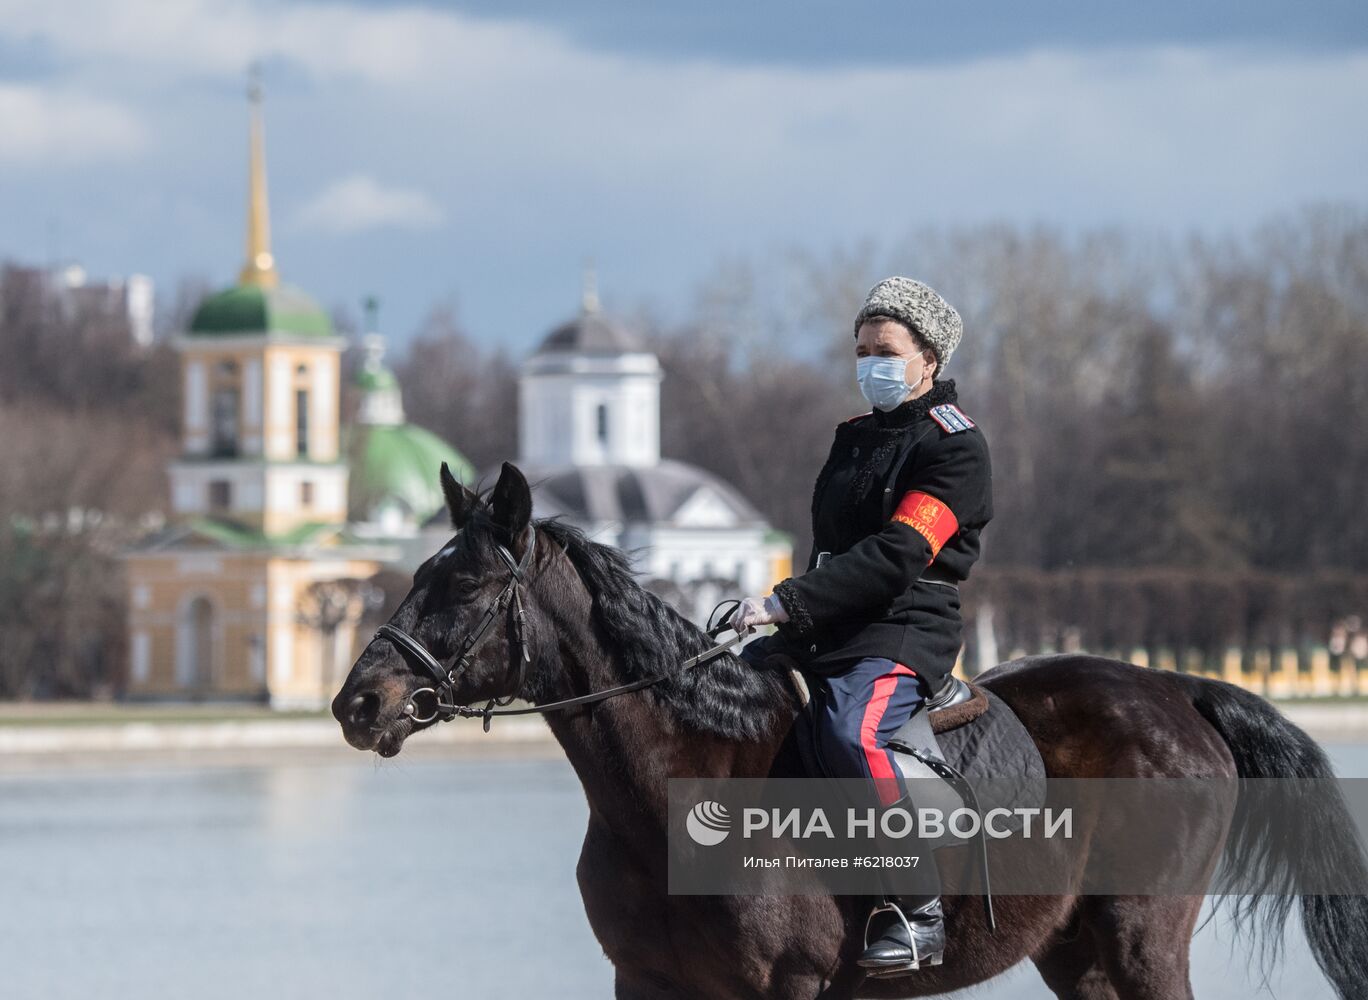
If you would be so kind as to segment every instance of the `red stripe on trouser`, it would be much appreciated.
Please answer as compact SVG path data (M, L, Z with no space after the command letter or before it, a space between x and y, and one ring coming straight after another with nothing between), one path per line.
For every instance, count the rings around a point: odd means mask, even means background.
M900 798L901 792L888 752L878 745L878 731L889 701L895 690L900 676L916 676L914 671L902 664L895 663L892 671L877 678L874 683L872 696L865 709L860 728L860 741L881 805L888 805Z

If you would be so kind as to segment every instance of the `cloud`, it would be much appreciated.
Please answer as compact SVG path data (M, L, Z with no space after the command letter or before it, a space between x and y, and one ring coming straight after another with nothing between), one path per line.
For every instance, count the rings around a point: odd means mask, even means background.
M23 166L52 167L128 158L141 150L145 142L145 130L140 120L133 112L118 104L68 91L46 89L33 85L0 83L0 118L5 134L0 144L0 161Z
M574 213L575 203L637 220L657 212L688 229L745 226L787 237L814 213L878 225L895 205L901 218L1014 215L1059 219L1230 219L1319 196L1357 196L1364 139L1346 128L1368 83L1368 54L1358 51L1324 53L1231 46L1045 49L925 65L755 66L587 49L545 26L409 5L364 6L327 0L284 5L253 0L0 0L0 37L40 39L63 57L87 85L141 90L151 113L182 116L156 131L186 149L186 129L205 127L204 111L181 104L159 113L152 102L195 81L236 82L254 57L277 62L291 84L269 96L272 121L307 104L324 114L350 100L356 127L403 161L413 181L452 205L478 190L508 232ZM335 196L360 220L386 199L354 179ZM338 137L323 137L358 169L383 175L384 164L362 159ZM388 210L412 226L420 206L401 204Z
M559 309L554 287L519 298L520 315L507 314L507 291L532 272L573 274L584 253L598 258L613 295L678 295L717 257L794 244L818 249L862 238L895 239L923 224L1044 221L1067 229L1104 223L1173 229L1238 227L1311 200L1368 201L1368 130L1352 128L1368 85L1368 50L1273 45L1087 45L1005 50L984 57L889 63L749 63L592 48L540 23L475 17L446 7L316 0L0 0L0 50L34 44L50 53L54 87L136 109L154 152L137 160L139 199L101 199L98 169L50 183L38 177L0 191L1 238L17 248L42 244L43 218L28 206L85 195L92 205L66 233L75 242L103 232L109 255L144 253L148 270L173 278L200 252L206 269L238 253L245 144L244 73L251 59L265 61L272 204L298 240L282 250L323 294L348 294L342 233L374 232L372 273L419 306L457 287L472 326L541 322ZM440 273L413 260L436 244L450 263ZM418 252L405 233L422 228L442 230ZM72 140L99 144L102 131L67 127ZM26 148L55 148L59 141L29 139ZM291 192L317 192L303 207Z
M416 230L437 228L444 222L445 214L442 208L432 197L419 190L383 186L373 178L364 174L354 174L332 182L302 206L295 215L295 221L302 228L333 234L352 234L364 231L385 228Z
M424 85L435 71L457 67L483 71L521 46L569 49L556 33L529 23L480 19L453 12L400 4L380 9L335 2L284 4L259 0L128 0L114 5L101 0L0 0L0 35L24 41L40 40L73 59L136 66L142 73L170 72L195 75L242 74L251 60L287 59L317 79L359 78L371 83Z

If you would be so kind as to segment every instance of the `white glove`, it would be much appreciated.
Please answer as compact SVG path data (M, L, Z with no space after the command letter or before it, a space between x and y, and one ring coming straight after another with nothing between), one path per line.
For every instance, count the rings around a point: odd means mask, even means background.
M764 625L787 622L790 618L776 595L772 594L765 598L747 598L742 601L729 620L730 625L738 634L743 634L756 627Z

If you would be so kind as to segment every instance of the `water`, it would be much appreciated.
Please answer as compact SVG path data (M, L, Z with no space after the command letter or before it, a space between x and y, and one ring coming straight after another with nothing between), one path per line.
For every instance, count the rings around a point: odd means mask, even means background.
M561 760L395 761L378 767L359 755L355 763L160 772L56 773L0 778L0 996L19 998L309 998L453 996L483 998L603 998L612 996L612 973L585 921L573 873L588 812L572 770ZM1194 942L1194 990L1204 1000L1246 1000L1257 987L1248 950L1209 925ZM1315 1000L1332 997L1296 931L1267 996ZM1051 997L1029 964L972 995L987 1000ZM1368 746L1330 748L1342 775L1368 776Z

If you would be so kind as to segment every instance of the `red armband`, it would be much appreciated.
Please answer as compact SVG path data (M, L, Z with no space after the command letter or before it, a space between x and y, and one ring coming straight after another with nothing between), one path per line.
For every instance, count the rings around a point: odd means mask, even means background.
M935 559L942 547L960 529L957 518L948 506L934 497L920 491L912 491L905 494L890 519L907 524L924 537L931 547L931 561Z

